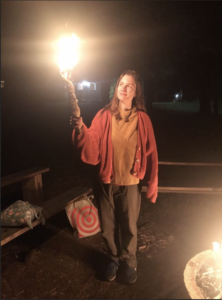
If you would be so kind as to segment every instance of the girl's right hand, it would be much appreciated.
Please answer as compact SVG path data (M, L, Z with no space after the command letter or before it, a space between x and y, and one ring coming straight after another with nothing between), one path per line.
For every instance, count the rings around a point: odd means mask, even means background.
M74 126L73 127L73 129L82 128L83 124L83 122L82 117L78 117L72 116L70 118L70 125Z

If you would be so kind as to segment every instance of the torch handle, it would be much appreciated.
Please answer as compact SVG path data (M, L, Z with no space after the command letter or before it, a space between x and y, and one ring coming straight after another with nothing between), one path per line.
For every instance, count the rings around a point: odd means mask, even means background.
M68 92L68 96L71 101L72 111L72 115L77 118L79 119L80 117L80 109L78 105L78 101L75 94L75 90L74 86L71 81L66 78L63 79L66 81L66 89ZM81 133L81 128L78 127L76 130L77 134Z

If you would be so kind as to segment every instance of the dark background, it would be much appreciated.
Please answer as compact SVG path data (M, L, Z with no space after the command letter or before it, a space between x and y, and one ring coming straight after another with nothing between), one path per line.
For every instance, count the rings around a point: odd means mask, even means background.
M25 101L39 102L45 95L53 97L53 91L61 81L56 62L57 42L61 36L74 32L78 35L81 41L80 60L73 73L76 81L83 80L109 80L116 77L126 69L134 69L140 72L145 84L145 95L149 103L153 101L167 101L168 97L182 88L185 100L190 101L201 98L203 109L207 113L207 104L210 98L219 97L221 93L221 62L222 4L218 1L1 1L1 80L5 80L5 89L12 98L13 104ZM159 92L159 98L155 99L155 89L156 85ZM204 95L199 95L203 89Z
M68 123L70 112L67 105L46 107L45 103L54 103L56 98L60 104L64 99L64 85L60 75L56 59L58 39L74 31L80 39L80 59L72 74L75 80L106 81L115 79L126 69L135 69L140 73L144 87L144 94L149 114L153 123L158 145L160 159L188 160L216 161L220 162L220 155L205 156L198 150L196 155L191 149L184 150L184 156L179 156L173 130L178 130L177 134L189 136L193 129L197 128L197 133L193 133L193 141L197 141L201 133L206 134L206 128L215 138L216 143L214 147L218 149L218 142L221 143L220 132L221 117L218 108L222 93L221 86L222 54L222 3L214 1L1 1L1 80L5 82L5 87L1 89L1 146L2 176L36 165L45 165L50 167L62 163L63 159L73 157L70 138L71 129ZM183 100L187 102L200 101L200 112L190 117L174 114L174 120L169 111L164 114L153 110L152 103L169 101L181 88L183 92ZM80 108L85 123L89 125L96 112L109 101L108 89L105 91L102 104L91 104ZM168 143L166 136L170 136L174 143ZM210 109L210 101L215 109ZM195 145L191 143L195 150Z

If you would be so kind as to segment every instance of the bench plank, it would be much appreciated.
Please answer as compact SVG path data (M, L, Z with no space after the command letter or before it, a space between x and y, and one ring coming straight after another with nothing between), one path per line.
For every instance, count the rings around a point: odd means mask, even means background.
M198 163L192 162L194 163L190 162L169 162L159 161L158 164L161 165L173 165L180 166L178 165L182 166L180 165L191 166L205 166L222 167L222 163Z
M68 205L82 196L90 194L93 190L91 188L83 187L76 187L63 193L55 197L45 201L42 207L44 207L43 208L45 212L45 219L46 219L54 215L63 209ZM1 230L1 246L22 234L31 229L28 227L21 228L15 227L2 227ZM40 220L36 220L32 222L33 227L34 227L42 222Z
M87 195L92 192L92 189L87 187L74 187L74 188L67 191L53 198L46 201L45 202L43 207L46 213L46 218L48 218L60 211L75 200L85 195Z
M50 169L49 168L45 168L35 167L30 169L29 169L19 172L6 176L1 178L1 187L3 187L17 182L22 181L29 178L36 176L36 175L44 173L50 171Z
M197 194L207 194L222 195L222 188L209 188L191 187L158 187L158 193L180 193ZM147 188L148 187L144 186L142 188L142 192L146 192Z

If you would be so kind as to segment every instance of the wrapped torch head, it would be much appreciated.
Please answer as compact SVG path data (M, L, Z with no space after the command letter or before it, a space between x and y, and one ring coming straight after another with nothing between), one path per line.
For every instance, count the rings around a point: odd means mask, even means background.
M69 97L71 103L72 111L72 115L77 118L80 118L80 110L78 105L78 101L76 98L75 91L74 87L72 83L71 72L73 68L78 62L78 48L79 40L77 36L76 36L73 32L71 37L66 37L62 38L59 42L59 46L58 63L60 69L60 73L63 79L65 80L66 84L66 90L68 91Z

